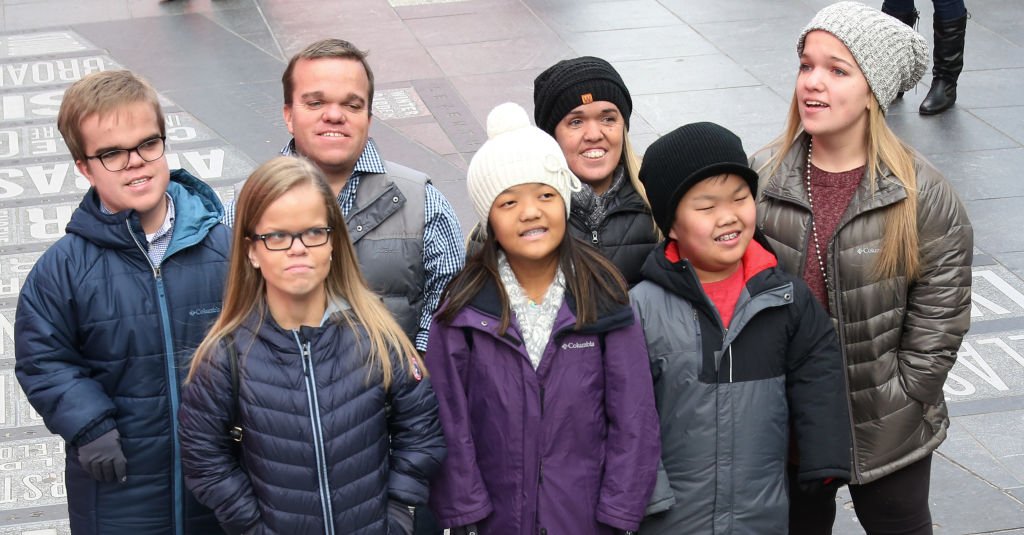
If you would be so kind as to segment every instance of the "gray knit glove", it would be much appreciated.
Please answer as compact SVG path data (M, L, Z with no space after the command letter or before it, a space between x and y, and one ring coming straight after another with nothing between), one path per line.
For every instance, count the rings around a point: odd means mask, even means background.
M115 428L86 444L79 446L78 451L78 460L83 469L95 480L103 482L126 482L126 459L121 448L119 431Z

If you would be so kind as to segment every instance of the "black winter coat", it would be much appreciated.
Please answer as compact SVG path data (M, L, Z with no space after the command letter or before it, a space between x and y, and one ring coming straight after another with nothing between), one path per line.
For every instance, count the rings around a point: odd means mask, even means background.
M639 194L627 179L620 189L605 218L597 229L591 229L586 221L578 214L573 212L570 217L568 226L570 233L595 247L619 269L630 288L642 280L641 268L648 254L660 241L651 213Z
M240 364L239 407L243 438L239 449L226 435L234 405L227 353L222 345L185 389L179 418L186 482L199 500L213 509L228 533L291 534L389 534L388 499L411 506L427 503L429 477L438 469L446 451L430 381L409 376L407 364L392 355L393 377L389 391L384 390L378 370L368 374L365 332L360 328L361 339L335 315L318 328L303 327L298 331L283 330L268 313L262 323L255 313L233 334Z
M71 530L76 534L133 535L220 533L212 513L194 500L182 483L176 434L179 386L194 351L220 310L230 244L230 230L218 223L223 209L212 188L181 170L175 170L168 188L174 202L176 216L171 242L160 266L152 266L145 249L146 239L135 211L102 214L95 190L90 190L72 216L65 235L41 256L27 278L19 299L15 327L16 374L29 400L51 430L67 442L66 479ZM96 482L79 466L77 446L91 441L117 426L127 463L127 482L118 484Z

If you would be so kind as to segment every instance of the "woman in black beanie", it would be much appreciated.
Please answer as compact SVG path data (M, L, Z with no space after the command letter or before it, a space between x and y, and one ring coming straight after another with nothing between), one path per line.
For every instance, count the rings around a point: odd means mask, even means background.
M582 190L573 194L570 224L571 233L597 248L616 265L631 287L640 281L640 268L649 251L662 239L653 220L643 187L638 178L639 162L629 141L628 130L632 104L629 92L616 70L605 60L594 57L580 57L561 61L548 68L534 80L535 121L538 127L552 135L558 142L572 171L584 184Z

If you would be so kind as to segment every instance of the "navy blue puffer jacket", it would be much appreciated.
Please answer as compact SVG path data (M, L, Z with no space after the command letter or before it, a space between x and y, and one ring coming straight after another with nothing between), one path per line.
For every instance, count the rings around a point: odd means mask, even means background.
M428 479L439 467L445 453L436 400L428 379L418 380L407 373L407 363L392 355L393 378L389 391L382 389L380 371L367 372L368 339L360 326L356 332L334 315L319 327L303 327L298 331L283 330L269 315L252 314L234 334L240 369L239 406L243 440L238 450L226 435L234 405L227 355L223 345L212 355L208 365L198 371L183 393L180 428L186 482L199 500L213 509L228 533L291 534L349 534L382 535L389 534L388 499L409 505L425 504L428 494Z
M180 169L172 173L168 191L173 200L176 214L171 242L161 264L153 267L145 251L146 239L135 211L103 214L95 190L90 190L72 217L65 235L41 256L27 278L17 306L15 330L16 375L34 408L43 418L48 428L67 442L66 478L71 529L76 534L127 535L220 533L210 511L200 506L183 486L176 439L178 391L193 352L220 309L230 244L230 230L218 223L223 207L210 187ZM77 461L78 447L117 427L127 462L127 483L99 483L88 476Z

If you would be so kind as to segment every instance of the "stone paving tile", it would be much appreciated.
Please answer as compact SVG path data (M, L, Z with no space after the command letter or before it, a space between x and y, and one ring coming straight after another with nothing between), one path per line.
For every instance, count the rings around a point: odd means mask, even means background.
M135 18L144 17L193 13L208 13L223 10L246 9L255 11L256 0L189 0L183 1L139 0L127 0L130 15Z
M1000 198L1013 193L1024 194L1024 186L1021 182L1021 169L1024 169L1024 147L1007 149L964 152L950 152L929 155L929 159L951 182L964 200L974 200Z
M521 5L521 1L515 0L461 0L452 2L428 3L417 5L400 5L392 7L396 14L404 20L408 20L420 18L438 18L450 16L484 12L493 9L499 9L514 5Z
M958 423L972 435L992 456L995 460L1005 467L1009 475L1016 479L1018 483L1007 487L1019 487L1024 486L1024 433L1020 433L1024 426L1024 410L974 415L958 418Z
M630 118L629 129L629 133L632 135L636 135L656 133L648 121L639 113L636 110L634 101L634 108Z
M310 43L323 38L335 37L349 40L362 49L380 48L384 50L407 49L419 45L412 34L401 22L397 15L385 2L378 0L339 2L335 0L305 0L291 2L261 1L260 5L271 28L280 41L286 56L291 56Z
M620 62L625 61L711 54L718 53L718 49L689 26L684 24L677 24L671 26L573 33L562 34L562 38L579 55L590 55L600 57L610 62Z
M718 0L711 2L695 2L691 0L662 0L662 4L675 13L682 19L692 24L707 22L726 22L777 18L781 15L798 20L809 21L817 11L798 0L774 0L770 2L764 2L744 0Z
M285 58L279 44L272 34L268 31L263 31L247 34L241 34L238 36L259 48L264 52L271 56L284 62Z
M1004 532L1000 530L1024 527L1024 506L1020 502L965 471L939 455L934 455L932 462L931 490L929 498L935 533L952 535ZM833 531L835 535L863 535L864 531L859 525L849 497L848 489L844 487L837 497L839 505Z
M215 10L204 13L207 17L236 34L250 34L258 32L269 32L266 21L260 12L250 7L239 7L241 8Z
M597 31L604 30L676 25L680 21L673 13L654 0L621 0L602 2L596 4L572 2L550 2L531 0L524 0L526 4L533 8L544 21L560 33Z
M386 53L375 54L374 49L370 49L368 58L375 77L375 82L383 83L399 81L429 79L443 77L443 72L430 54L421 47L417 46L412 46L408 48L390 49Z
M799 63L795 50L772 50L753 51L740 55L729 55L756 78L782 98L788 102L793 96Z
M405 23L422 45L428 47L489 41L496 41L550 34L551 30L529 10L519 3L480 12L441 17L406 20Z
M1021 278L1024 279L1024 251L1020 252L1004 253L1000 255L1000 259L1003 264ZM1022 499L1024 499L1024 495L1021 495Z
M751 123L760 124L775 124L779 133L783 129L789 102L764 86L755 86L701 91L692 91L651 95L633 95L634 108L642 113L645 118L657 132L666 133L683 124L700 121L710 121L734 128L740 125Z
M943 455L969 472L973 476L979 478L1000 489L1010 489L1024 486L1024 480L1018 478L1008 471L1006 465L991 452L984 444L974 437L962 421L972 416L954 417L950 426L947 440L941 445L938 451Z
M971 108L982 108L1016 106L1021 104L1021 82L1024 78L1024 69L1002 69L989 71L976 71L965 73L959 78L957 106Z
M964 57L964 69L966 74L976 70L986 70L1024 67L1024 46L1009 41L1001 35L986 27L970 22L967 29ZM932 36L928 36L929 46L934 47ZM930 30L924 33L932 33Z
M887 118L890 127L905 141L925 155L955 152L1012 148L1018 148L1020 144L996 130L973 115L962 109L954 108L942 114L934 116L921 116L917 114L893 114Z
M486 118L491 109L499 104L509 101L522 105L532 117L533 111L533 81L542 71L558 60L553 60L549 63L529 70L462 76L451 76L449 80L462 97L477 120L482 125L486 125Z
M971 109L971 113L1024 146L1024 106L1009 106L1011 107Z
M779 18L780 12L771 17L737 21L692 23L692 19L687 18L693 25L694 29L723 51L737 58L744 57L750 51L774 50L787 55L792 61L796 61L796 43L802 29L814 14L810 11L806 19L797 19L790 17Z
M1019 46L1024 46L1024 22L1018 17L1001 17L1000 13L1005 12L997 9L991 12L978 10L972 8L972 14L976 22L991 30L996 32L1008 41Z
M3 9L4 29L8 31L60 26L72 24L104 21L114 19L124 19L130 16L127 0L93 0L89 2L83 2L79 0L45 0L23 4L14 4L6 2Z
M1001 253L1015 253L1024 251L1024 236L1021 231L1024 227L1024 211L1020 210L1024 202L1024 195L1019 192L1007 192L1018 196L995 199L965 201L966 206L974 228L974 238L975 245L984 251L999 258Z
M640 95L699 90L760 86L760 83L738 64L724 54L654 59L613 63L632 93L634 99Z
M553 35L517 39L432 47L428 51L444 72L451 77L479 74L487 74L534 69L543 69L560 60L572 56L571 50L559 39ZM490 88L499 92L505 90L500 85Z
M394 124L395 128L407 136L414 141L421 144L426 148L438 154L443 155L454 154L458 152L441 127L435 122L427 122L416 124Z

